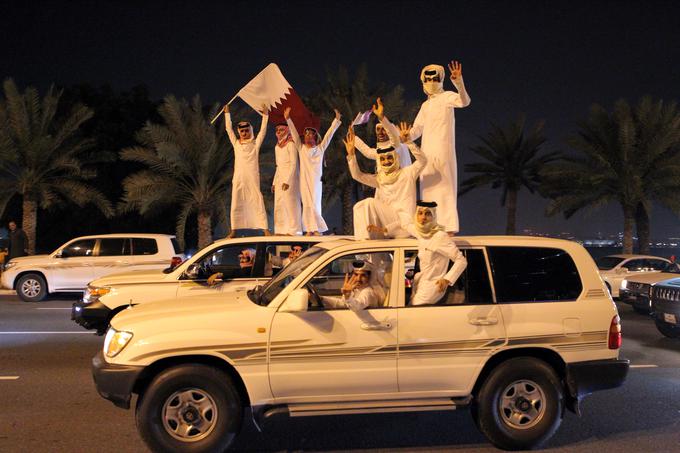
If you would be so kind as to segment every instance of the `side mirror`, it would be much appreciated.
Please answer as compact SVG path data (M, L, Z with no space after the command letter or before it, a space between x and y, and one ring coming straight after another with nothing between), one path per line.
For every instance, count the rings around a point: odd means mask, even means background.
M185 272L186 277L190 278L191 279L196 279L199 277L200 271L200 267L198 264L194 263L194 264L190 265Z
M308 307L308 299L309 295L307 290L303 288L293 291L279 309L280 312L286 312L290 313L303 312L307 311Z

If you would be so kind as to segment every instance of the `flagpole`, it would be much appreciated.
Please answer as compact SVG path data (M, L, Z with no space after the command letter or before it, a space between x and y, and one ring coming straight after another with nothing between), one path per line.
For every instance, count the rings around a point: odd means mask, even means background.
M210 123L211 125L222 115L224 107L227 105L231 104L232 101L239 95L237 94L228 102L224 105L222 107L211 121Z

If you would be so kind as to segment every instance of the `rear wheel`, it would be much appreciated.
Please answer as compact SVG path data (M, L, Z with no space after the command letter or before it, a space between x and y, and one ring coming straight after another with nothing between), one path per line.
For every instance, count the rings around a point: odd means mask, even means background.
M657 329L665 336L669 338L680 338L680 327L671 325L671 324L656 319L655 322Z
M47 285L45 279L40 274L30 273L20 277L16 285L16 290L19 297L26 302L38 302L43 300L47 295Z
M481 386L473 415L477 418L476 423L482 433L497 447L508 450L529 449L537 447L549 439L560 425L563 411L563 389L559 378L551 366L540 360L530 357L518 357L506 361L496 367Z
M136 422L141 436L152 451L159 452L216 452L226 450L233 441L240 429L243 415L243 410L238 393L227 374L215 368L199 364L177 366L164 371L155 377L137 403Z

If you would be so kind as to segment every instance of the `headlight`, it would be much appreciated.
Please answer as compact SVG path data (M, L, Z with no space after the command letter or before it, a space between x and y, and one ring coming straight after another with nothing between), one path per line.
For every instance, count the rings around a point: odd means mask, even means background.
M621 284L621 289L627 289L627 287L628 283L626 279L624 279Z
M16 266L17 263L13 261L9 261L11 262L6 263L4 267L5 270L9 269L15 266Z
M114 357L123 350L125 346L129 343L133 336L132 332L118 331L111 327L107 332L104 342L103 350L106 356L110 358Z
M88 286L83 297L83 301L86 303L91 303L97 300L102 296L109 293L112 289L109 287L98 287Z

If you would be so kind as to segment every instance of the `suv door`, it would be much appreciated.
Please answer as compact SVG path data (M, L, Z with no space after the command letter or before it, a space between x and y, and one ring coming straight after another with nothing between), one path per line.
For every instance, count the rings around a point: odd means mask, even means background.
M399 278L392 273L394 250L384 250L379 252L342 254L326 262L312 277L303 282L299 289L306 288L309 294L309 311L290 313L278 311L274 316L270 331L269 366L271 390L276 398L303 397L331 398L335 400L352 399L359 394L388 394L397 392L396 358L397 340L397 323L396 292L390 290ZM383 306L355 312L345 307L329 309L319 305L316 295L322 298L340 298L345 275L351 271L351 263L358 259L371 262L375 268L369 283L380 296Z
M412 295L413 273L410 269L418 250L405 249L402 270L402 293L404 304L398 311L399 325L399 347L397 365L400 392L427 392L433 395L464 395L468 394L481 367L495 351L506 343L506 335L500 307L494 302L484 248L461 249L469 263L460 278L442 294L442 298L434 305L411 306L409 300Z
M96 243L96 239L81 239L70 243L63 247L55 257L55 265L52 271L52 280L50 290L72 291L82 291L94 277L93 264L94 266L94 252Z

